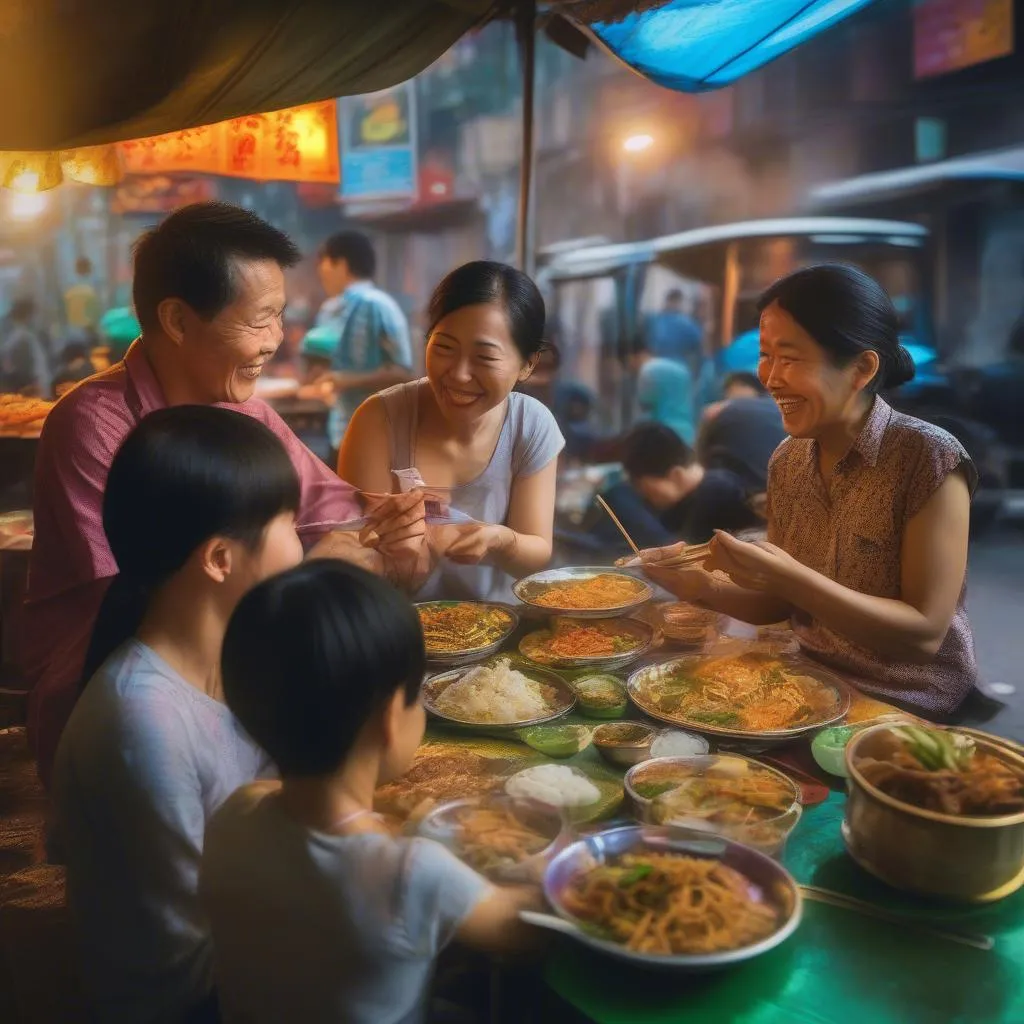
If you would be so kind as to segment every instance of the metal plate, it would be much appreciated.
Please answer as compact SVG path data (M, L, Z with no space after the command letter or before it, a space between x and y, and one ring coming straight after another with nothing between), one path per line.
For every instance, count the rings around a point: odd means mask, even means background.
M553 616L562 616L580 619L610 618L625 615L635 610L653 598L654 590L648 582L632 574L613 567L576 567L545 570L521 580L513 585L513 594L523 603ZM548 585L559 582L590 580L598 575L611 575L628 579L636 585L636 597L624 604L595 609L556 608L538 604L536 600Z
M422 698L425 709L435 718L450 725L491 733L512 731L557 720L571 711L576 704L576 693L569 684L554 672L532 667L526 668L513 664L515 668L534 681L550 686L558 692L551 713L538 718L508 723L485 723L466 721L449 716L437 710L435 701L445 688L462 677L470 669L463 667L428 676L423 685Z
M783 920L771 935L754 944L731 950L700 954L659 955L635 952L623 945L588 934L585 930L578 930L573 936L583 944L608 955L634 964L683 972L709 971L750 960L778 946L797 929L802 915L802 901L797 883L781 865L757 851L721 838L679 829L649 826L632 826L608 830L578 840L559 853L547 868L544 880L545 895L558 916L580 928L586 927L563 906L563 894L573 878L619 855L632 852L675 852L717 859L745 876L751 884L750 895L760 900L769 901L782 912Z
M527 649L531 640L545 633L551 634L553 629L540 630L529 634L520 641L519 652L523 657L534 663L548 668L563 669L588 669L610 671L628 666L643 657L652 647L654 640L654 630L648 623L640 620L619 618L612 620L602 620L601 624L613 625L621 632L631 634L641 642L635 648L627 652L609 655L578 657L553 657L549 660L540 660L539 654L531 654ZM596 624L596 620L587 620L579 625Z
M667 675L680 669L693 668L708 660L713 655L694 655L680 657L638 669L627 680L627 692L630 699L642 712L657 720L676 727L737 743L767 746L784 743L842 720L849 709L849 693L838 678L826 670L800 657L791 655L773 655L777 660L797 674L811 676L834 695L832 710L816 719L788 729L755 731L729 728L696 721L661 711L639 693L640 689L662 675Z
M498 652L519 626L519 616L511 609L501 604L461 601L452 601L438 600L416 603L417 612L424 608L439 607L451 607L459 605L474 605L482 611L495 610L509 617L509 624L497 640L482 647L468 648L462 651L447 654L439 652L432 652L428 645L427 650L428 663L440 667L455 667L471 664Z

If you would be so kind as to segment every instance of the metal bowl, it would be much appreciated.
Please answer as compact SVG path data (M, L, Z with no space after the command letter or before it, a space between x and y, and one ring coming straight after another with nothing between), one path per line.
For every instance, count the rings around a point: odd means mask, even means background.
M557 720L571 711L576 704L576 694L570 685L556 673L541 668L513 666L529 678L556 689L556 696L552 703L551 713L537 718L509 723L485 723L468 721L452 717L436 709L436 700L445 688L466 674L469 668L463 667L428 676L424 682L422 692L423 705L431 716L449 725L491 733L504 733Z
M864 869L894 887L926 895L967 902L990 902L1008 895L1024 885L1024 812L988 817L946 815L909 805L882 792L865 779L856 765L859 759L874 754L891 725L876 725L856 734L845 749L849 790L842 832L849 853ZM972 729L976 748L1024 769L1024 756Z
M614 625L617 631L634 636L640 642L632 650L618 654L580 657L551 657L528 653L529 642L543 633L550 633L552 630L540 630L529 634L520 641L519 652L523 657L535 664L550 668L557 668L567 670L591 670L608 672L627 667L643 657L652 648L654 641L654 630L648 623L635 619L619 618L611 620L604 620L604 624Z
M459 819L466 810L484 807L508 810L527 827L549 840L548 845L538 852L517 863L486 869L470 864L493 881L506 884L538 881L547 862L567 843L569 834L563 816L553 809L532 801L516 800L504 795L491 795L461 799L447 802L435 808L422 818L415 830L417 835L439 842L465 861L465 856L459 841Z
M761 853L730 841L685 830L647 826L630 826L605 831L579 839L560 852L548 866L544 880L545 896L560 920L577 941L610 956L642 966L685 972L705 972L752 959L778 946L796 930L802 915L801 896L796 882L781 865ZM769 900L782 911L782 923L771 935L757 943L731 950L702 954L661 955L634 952L622 945L593 936L564 906L563 895L573 878L621 854L644 850L658 853L675 852L694 856L715 858L744 875L749 880L751 896L762 901Z
M449 654L433 653L427 648L428 663L435 666L452 668L471 664L498 652L519 626L519 618L515 611L504 605L472 602L440 600L416 603L417 610L433 606L452 606L462 604L479 604L480 610L496 609L509 617L509 624L497 640L482 647L468 648L460 652Z
M592 731L592 741L599 754L611 765L618 768L629 768L649 759L651 745L657 733L652 727L632 721L610 722L597 727ZM616 731L624 728L643 730L644 736L635 742L608 742Z
M788 742L839 721L847 714L850 701L849 693L838 677L827 670L798 656L778 655L778 660L785 666L800 674L812 677L832 692L834 699L832 710L812 722L785 729L766 731L752 731L735 729L689 720L684 717L663 712L643 696L641 689L678 670L695 667L707 659L708 655L692 655L680 657L638 669L627 680L627 690L630 700L645 714L657 720L676 727L720 738L728 744L763 749Z
M639 764L627 772L624 783L627 792L634 804L640 820L652 824L686 828L716 834L754 848L776 859L780 857L788 839L801 818L800 787L786 775L772 767L739 754L722 753L657 758ZM735 773L753 771L772 777L786 794L787 806L773 817L755 822L715 822L697 817L680 817L677 809L672 806L671 791L679 785L711 768L730 766ZM645 773L664 771L669 788L654 797L643 796L637 789Z
M563 616L581 619L598 619L622 616L634 611L653 598L654 590L648 582L632 574L613 567L576 567L544 570L514 583L512 590L517 600L552 616ZM637 585L636 597L624 604L596 609L556 608L537 604L536 599L545 587L556 582L591 579L600 575L612 575L627 578Z

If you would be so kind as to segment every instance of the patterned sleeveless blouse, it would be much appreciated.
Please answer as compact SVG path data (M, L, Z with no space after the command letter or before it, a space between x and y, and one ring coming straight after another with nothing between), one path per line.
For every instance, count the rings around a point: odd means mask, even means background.
M851 589L874 596L900 599L901 540L904 528L952 472L963 472L973 495L978 474L966 450L950 434L930 424L897 412L878 397L858 438L825 483L819 470L817 441L790 437L778 447L768 467L768 539L810 568ZM900 662L877 654L824 626L809 612L797 609L791 621L804 653L829 666L866 693L939 715L954 712L977 681L977 668L972 634L965 609L966 576L952 622L935 659L927 663Z

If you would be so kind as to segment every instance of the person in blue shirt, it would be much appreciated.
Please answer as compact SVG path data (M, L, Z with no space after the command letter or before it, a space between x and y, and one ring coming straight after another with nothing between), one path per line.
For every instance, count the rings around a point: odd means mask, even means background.
M650 317L647 326L646 346L653 356L684 362L689 368L695 377L703 360L702 330L698 322L683 310L684 295L680 289L671 289L666 296L663 309Z
M318 271L321 283L328 297L319 312L315 326L332 330L336 334L331 363L331 378L337 398L329 427L333 447L337 449L352 413L370 396L379 390L411 380L413 361L408 324L404 314L394 299L373 283L376 267L376 254L369 238L360 232L348 230L331 235L321 248Z
M633 364L637 367L636 390L637 420L660 423L671 428L688 444L694 444L696 432L696 417L693 398L693 378L685 362L658 356L648 350L639 352Z

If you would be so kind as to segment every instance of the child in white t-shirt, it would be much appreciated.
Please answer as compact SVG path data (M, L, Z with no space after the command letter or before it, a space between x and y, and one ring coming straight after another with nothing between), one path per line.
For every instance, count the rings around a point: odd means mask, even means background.
M424 713L418 698L426 662L417 611L385 581L339 561L313 561L259 585L238 606L225 637L222 668L227 703L246 729L277 763L282 782L251 784L235 792L210 823L204 848L200 887L212 927L216 977L223 1020L256 1024L294 1020L309 1024L402 1024L421 1020L435 957L453 939L495 953L528 944L529 930L518 921L519 910L539 903L537 890L495 888L441 846L425 839L393 838L372 812L374 788L408 769L424 730Z

